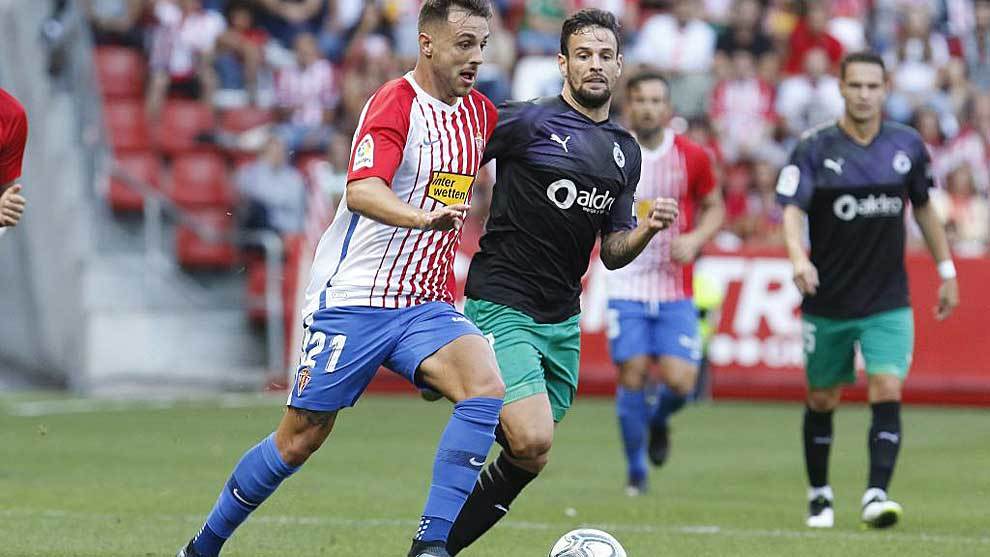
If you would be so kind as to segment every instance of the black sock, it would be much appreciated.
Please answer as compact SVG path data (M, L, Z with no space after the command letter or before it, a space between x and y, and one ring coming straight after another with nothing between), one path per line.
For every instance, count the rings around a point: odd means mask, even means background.
M872 415L872 424L870 429L868 442L870 458L869 488L878 488L886 491L894 469L901 442L900 402L895 401L871 403Z
M479 479L460 512L448 536L447 550L453 556L472 543L496 524L508 511L510 505L525 486L535 478L536 474L520 468L510 463L503 452L481 472Z
M810 487L817 488L828 485L828 469L830 448L832 443L833 425L833 411L819 412L806 407L803 423L803 434L806 469Z

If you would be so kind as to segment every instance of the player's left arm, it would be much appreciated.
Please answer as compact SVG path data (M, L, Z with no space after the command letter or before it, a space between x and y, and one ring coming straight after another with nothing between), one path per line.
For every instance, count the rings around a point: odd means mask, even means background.
M942 320L948 317L959 303L959 290L955 267L951 257L951 252L944 229L929 198L928 191L934 186L930 168L931 162L926 151L922 146L919 157L920 164L915 165L908 177L908 189L913 208L914 217L920 228L929 250L937 264L938 272L942 280L938 294L938 304L935 310L936 319Z
M645 220L637 224L633 210L635 202L635 193L640 177L641 156L637 145L628 162L632 170L627 178L627 184L616 200L604 224L600 253L600 257L607 269L612 270L624 267L637 257L656 234L674 223L678 215L677 201L670 198L661 198L654 200L653 205Z
M692 231L680 235L672 241L671 250L671 257L679 263L685 264L693 262L697 257L701 250L717 233L723 224L725 217L725 208L723 198L720 190L717 186L708 155L699 149L694 157L697 171L692 184L690 184L691 190L696 196L700 197L697 224Z
M28 125L26 112L18 105L16 115L11 119L8 137L0 137L0 228L16 226L22 215L26 205L26 200L20 193L22 186L16 182L21 173L23 158L27 139Z

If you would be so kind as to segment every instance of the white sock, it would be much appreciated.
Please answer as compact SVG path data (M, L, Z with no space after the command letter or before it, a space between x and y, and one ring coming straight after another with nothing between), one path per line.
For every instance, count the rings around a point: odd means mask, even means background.
M827 500L832 501L834 500L834 495L832 489L829 485L821 487L809 487L808 492L808 500L811 501L815 499L820 496L824 496Z
M879 488L868 488L864 494L860 505L864 506L872 500L875 499L882 501L887 500L887 495L885 491Z

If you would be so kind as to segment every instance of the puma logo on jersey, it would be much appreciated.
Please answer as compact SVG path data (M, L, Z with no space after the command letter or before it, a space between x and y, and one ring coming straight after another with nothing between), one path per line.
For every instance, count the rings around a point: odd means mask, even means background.
M563 140L555 133L550 135L550 140L559 144L564 149L565 153L570 153L567 146L567 142L570 140L571 136L566 136Z
M834 159L836 160L826 158L823 163L824 167L829 169L833 171L837 175L842 175L842 167L844 164L844 159L842 158Z

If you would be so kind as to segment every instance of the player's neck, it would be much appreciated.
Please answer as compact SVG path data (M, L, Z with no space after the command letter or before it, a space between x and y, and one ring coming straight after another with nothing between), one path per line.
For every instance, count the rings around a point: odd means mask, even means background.
M446 104L453 106L457 101L458 97L449 92L443 93L437 85L433 75L425 66L418 63L413 71L413 79L420 88L430 96Z
M881 118L876 118L863 122L857 122L852 119L846 114L844 114L837 125L852 139L856 142L862 145L869 145L880 132L881 124Z
M645 132L637 131L636 133L636 137L640 145L645 148L652 151L658 149L663 143L665 136L665 132L664 128L659 128L658 130L644 131Z
M596 123L600 123L608 120L610 108L611 99L607 100L603 105L597 108L589 108L584 106L575 99L571 90L566 86L562 92L562 96L567 104L580 113L584 115Z

